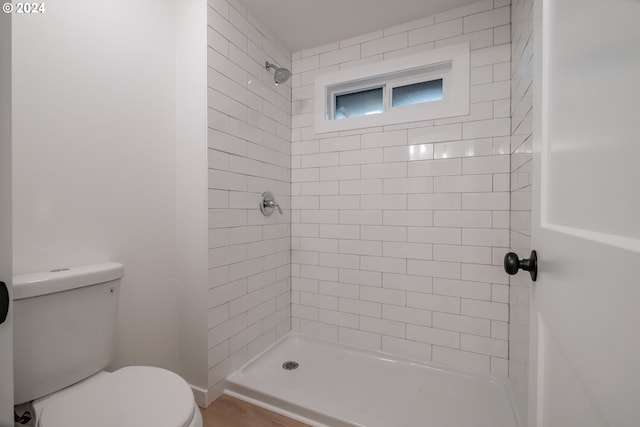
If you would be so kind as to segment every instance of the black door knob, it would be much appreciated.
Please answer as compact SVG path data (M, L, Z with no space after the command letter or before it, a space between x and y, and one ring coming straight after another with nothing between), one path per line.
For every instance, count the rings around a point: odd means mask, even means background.
M4 323L6 319L8 314L10 301L7 287L5 283L0 281L0 324Z
M504 262L504 267L505 271L510 275L514 275L521 269L529 272L531 277L532 281L536 281L537 277L537 255L535 250L532 250L530 256L528 259L519 260L516 253L510 252L505 255Z

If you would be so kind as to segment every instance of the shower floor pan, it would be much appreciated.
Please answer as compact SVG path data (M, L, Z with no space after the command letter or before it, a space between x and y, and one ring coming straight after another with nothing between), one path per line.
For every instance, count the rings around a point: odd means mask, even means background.
M469 375L393 357L383 353L363 350L337 343L292 333L286 336L227 378L226 393L314 426L347 427L360 426L373 427L518 427L510 395L503 384L490 378Z

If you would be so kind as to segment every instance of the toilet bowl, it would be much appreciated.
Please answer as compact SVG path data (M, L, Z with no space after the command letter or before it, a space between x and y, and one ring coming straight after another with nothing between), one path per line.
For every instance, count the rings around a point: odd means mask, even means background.
M108 372L113 344L113 335L120 284L124 271L122 264L113 262L14 276L14 396L16 404L31 405L33 418L32 426L43 427L202 427L203 421L190 387L184 379L172 372L157 367L131 366Z
M112 373L101 372L79 383L60 391L39 399L33 402L33 412L36 427L140 427L144 426L163 427L202 427L203 423L200 411L194 400L191 389L181 377L165 369L143 366L124 367Z

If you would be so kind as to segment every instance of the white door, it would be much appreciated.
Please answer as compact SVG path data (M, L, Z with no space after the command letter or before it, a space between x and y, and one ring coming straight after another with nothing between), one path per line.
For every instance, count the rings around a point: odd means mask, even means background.
M0 282L4 282L10 290L12 260L11 235L11 95L11 15L0 12ZM4 322L0 326L0 427L13 426L13 345L11 319L11 311Z
M534 142L534 213L531 244L539 253L539 280L532 285L532 365L529 426L559 427L568 426L602 426L623 427L640 426L640 0L536 0L535 51Z

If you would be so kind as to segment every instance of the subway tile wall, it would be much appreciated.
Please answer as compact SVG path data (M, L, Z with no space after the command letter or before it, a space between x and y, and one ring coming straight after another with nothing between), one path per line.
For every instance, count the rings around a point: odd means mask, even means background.
M472 372L506 378L509 368L509 280L502 268L502 259L510 246L511 132L511 55L510 0L482 0L469 6L293 54L292 72L291 219L292 327L297 331ZM469 41L471 46L471 104L468 116L315 135L313 125L313 82L317 75Z
M533 0L514 0L512 4L512 117L511 212L510 226L511 248L521 257L528 257L531 249L531 210L532 196L531 192L532 174L532 99L533 67ZM529 313L530 277L525 271L511 277L510 296L509 373L519 412L526 416L529 338Z
M208 0L208 155L209 249L208 337L209 403L221 393L220 384L225 377L278 338L290 330L290 189L291 83L275 86L272 73L263 68L265 61L275 62L281 66L291 67L290 54L278 46L254 18L236 1ZM271 191L284 210L283 216L275 213L267 219L259 212L258 199L263 191Z

